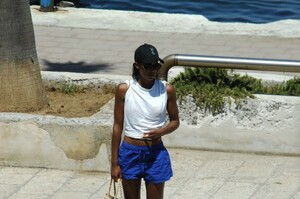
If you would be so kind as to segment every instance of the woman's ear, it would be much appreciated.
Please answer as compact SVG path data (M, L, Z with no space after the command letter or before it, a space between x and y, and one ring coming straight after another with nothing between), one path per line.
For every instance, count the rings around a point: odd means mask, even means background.
M135 62L134 65L135 68L139 69L139 65Z

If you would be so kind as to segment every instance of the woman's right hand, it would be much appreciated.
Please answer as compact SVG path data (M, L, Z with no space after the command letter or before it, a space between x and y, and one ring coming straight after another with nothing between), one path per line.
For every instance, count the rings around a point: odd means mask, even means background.
M120 179L122 178L121 172L121 169L119 165L112 165L111 168L111 178L114 179L115 182L119 181L117 180Z

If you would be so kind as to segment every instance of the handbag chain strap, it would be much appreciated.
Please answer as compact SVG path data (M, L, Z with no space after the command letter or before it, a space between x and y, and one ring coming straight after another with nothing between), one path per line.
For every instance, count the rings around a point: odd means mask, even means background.
M121 179L117 179L119 180L115 183L113 179L112 178L109 186L109 194L111 193L112 185L113 187L113 191L114 197L118 197L116 196L120 195L120 199L124 199L123 187L122 184Z
M120 196L120 199L124 199L124 196L122 183L121 179L118 179L117 183L117 187L116 196L117 196L119 191L120 195L119 193Z

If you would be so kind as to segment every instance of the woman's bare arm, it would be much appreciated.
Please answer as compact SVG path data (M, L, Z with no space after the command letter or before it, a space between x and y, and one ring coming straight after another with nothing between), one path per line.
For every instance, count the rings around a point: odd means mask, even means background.
M116 91L115 97L114 114L113 132L112 135L112 146L111 150L112 154L111 161L111 174L112 178L116 180L121 177L121 171L119 167L118 160L118 154L119 146L121 141L121 137L123 129L124 113L124 102L125 96L127 89L128 85L124 83L118 85Z

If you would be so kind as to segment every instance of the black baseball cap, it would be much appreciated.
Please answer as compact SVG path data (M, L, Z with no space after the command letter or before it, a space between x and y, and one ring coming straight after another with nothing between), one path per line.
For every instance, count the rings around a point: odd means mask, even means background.
M142 64L150 64L156 61L161 61L159 62L164 63L164 61L160 58L159 57L157 49L153 46L145 43L137 48L135 52L134 57L135 61Z

